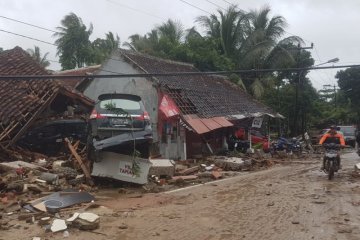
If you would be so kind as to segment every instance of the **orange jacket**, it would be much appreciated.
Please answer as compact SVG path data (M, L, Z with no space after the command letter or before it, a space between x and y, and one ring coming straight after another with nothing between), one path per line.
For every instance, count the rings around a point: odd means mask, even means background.
M341 145L344 146L345 146L345 142L344 138L342 134L337 133L334 135L329 134L331 133L327 133L323 135L320 140L319 143L321 145L325 142L327 138L339 138L340 142Z

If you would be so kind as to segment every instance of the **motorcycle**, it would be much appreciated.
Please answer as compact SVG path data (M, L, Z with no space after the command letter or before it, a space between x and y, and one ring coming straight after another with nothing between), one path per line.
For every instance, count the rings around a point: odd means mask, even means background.
M241 140L235 137L236 136L231 136L228 141L229 150L232 151L236 150L237 151L244 153L246 153L247 149L251 148L250 147L250 144L248 140Z
M296 138L289 139L283 138L285 137L281 137L276 141L272 142L270 149L270 152L272 155L280 151L286 151L286 153L291 154L293 153L294 154L298 156L300 156L302 152L302 148L300 140Z
M326 143L322 145L325 149L324 160L325 160L324 167L324 172L328 174L328 179L330 180L334 177L334 173L338 171L339 169L339 162L340 158L339 153L341 145L339 144L334 143L330 143L326 144Z

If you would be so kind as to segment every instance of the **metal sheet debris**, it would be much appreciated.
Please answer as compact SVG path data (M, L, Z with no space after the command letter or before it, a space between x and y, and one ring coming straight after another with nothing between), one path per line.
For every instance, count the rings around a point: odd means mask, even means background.
M138 173L134 171L134 161L132 156L115 153L113 152L102 151L98 153L98 160L94 162L92 172L92 176L107 177L117 179L122 181L131 182L139 184L143 184L147 183L147 179L151 163L148 159L138 158L137 157L135 161L138 166Z

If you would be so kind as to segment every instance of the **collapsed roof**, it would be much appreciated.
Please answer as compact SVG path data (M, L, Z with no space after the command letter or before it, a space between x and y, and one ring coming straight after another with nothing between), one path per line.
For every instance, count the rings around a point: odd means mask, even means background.
M31 125L34 121L38 120L45 109L51 106L60 110L64 105L77 104L90 111L93 105L93 101L71 88L61 85L53 79L38 79L35 77L27 80L14 78L8 79L0 79L0 145L5 148L16 142L21 136ZM49 72L42 67L25 51L18 46L13 49L4 51L0 53L0 76L27 75L49 75Z
M157 81L174 101L183 115L196 115L202 118L210 118L223 116L229 119L251 117L266 114L274 115L274 113L272 109L257 101L238 86L230 81L225 77L212 75L190 75L188 76L176 76L156 77ZM200 72L193 65L185 63L162 59L155 57L146 55L131 51L123 50L119 50L119 54L123 55L127 60L133 64L139 69L146 73L192 72Z

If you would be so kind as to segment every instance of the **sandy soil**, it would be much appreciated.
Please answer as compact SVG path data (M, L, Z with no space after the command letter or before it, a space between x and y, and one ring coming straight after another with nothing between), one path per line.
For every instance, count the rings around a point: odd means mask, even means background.
M360 186L358 182L360 178L353 174L353 166L359 159L355 153L349 153L342 156L343 168L340 172L336 174L334 180L329 181L324 173L319 171L320 163L320 158L288 165L278 165L267 170L243 175L207 184L161 194L154 194L119 196L110 195L101 199L100 203L107 207L96 208L90 210L101 215L101 227L94 232L89 232L70 229L70 239L168 239L189 239L204 240L227 239L264 239L268 240L307 239L360 239ZM0 235L0 239L30 239L34 236L38 236L44 239L64 239L63 233L46 233L38 226L22 222L19 229L3 231Z

